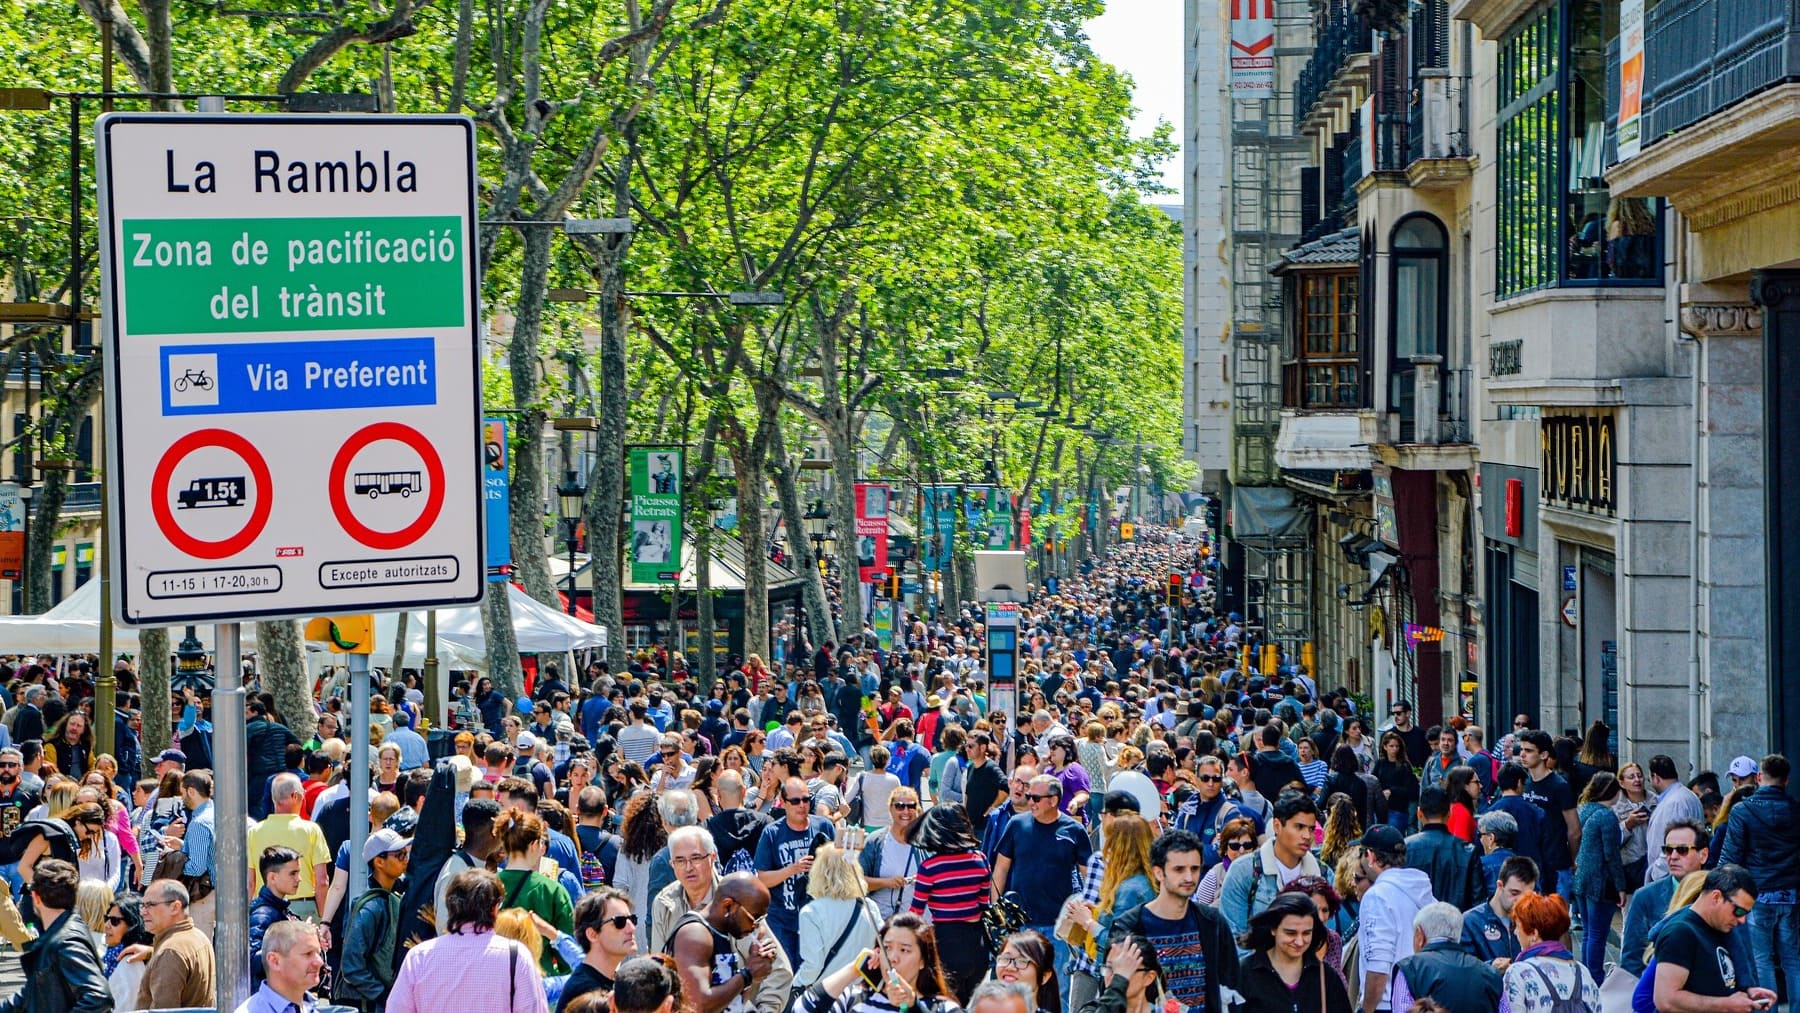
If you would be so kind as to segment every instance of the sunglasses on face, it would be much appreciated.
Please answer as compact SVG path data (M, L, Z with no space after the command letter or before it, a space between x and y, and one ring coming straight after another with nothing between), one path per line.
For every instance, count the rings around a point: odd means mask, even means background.
M1670 846L1666 845L1661 848L1661 853L1665 856L1686 856L1692 852L1699 850L1697 846L1687 845L1682 845Z
M126 920L121 916L108 914L104 920L109 925L122 926L126 924Z
M1025 798L1033 802L1056 798L1056 796L1048 794L1030 793L1026 793Z
M637 914L624 914L601 919L601 925L609 925L617 930L621 930L628 925L636 925L640 922Z
M916 802L891 802L889 807L897 810L908 811L917 810L920 804Z
M1232 841L1228 842L1224 845L1224 849L1228 852L1240 852L1252 849L1255 846L1253 841Z
M787 804L803 804L807 803L811 800L806 797L784 797L783 801Z
M1221 783L1223 779L1221 775L1199 775L1198 780L1202 783Z

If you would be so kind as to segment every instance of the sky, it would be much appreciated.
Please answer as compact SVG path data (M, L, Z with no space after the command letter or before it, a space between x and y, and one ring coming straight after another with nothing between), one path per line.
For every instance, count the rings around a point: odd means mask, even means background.
M1172 124L1179 138L1183 103L1182 4L1177 0L1108 0L1108 10L1086 24L1092 47L1103 59L1124 71L1134 82L1134 103L1137 109L1133 133L1142 136L1150 134L1160 118ZM1181 182L1180 149L1162 165L1165 184L1179 193Z

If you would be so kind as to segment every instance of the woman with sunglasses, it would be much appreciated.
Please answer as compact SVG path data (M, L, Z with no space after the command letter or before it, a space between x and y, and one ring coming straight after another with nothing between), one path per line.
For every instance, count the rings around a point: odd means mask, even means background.
M796 1013L945 1013L960 1009L945 980L935 928L908 911L890 917L881 929L879 947L820 980L797 997L794 1007Z
M1217 836L1219 853L1222 860L1211 868L1203 877L1193 897L1195 902L1204 905L1216 905L1221 894L1225 875L1233 860L1252 854L1257 846L1255 822L1247 817L1240 817L1228 821L1220 830Z
M1060 996L1054 963L1054 950L1052 944L1041 934L1031 929L1008 936L1000 953L995 959L994 979L1011 984L1026 984L1036 993L1036 1013L1055 1013L1060 1007Z
M860 865L880 915L884 919L911 904L914 887L912 880L925 855L917 848L917 831L920 825L921 808L918 794L910 788L898 787L889 792L887 803L889 825L868 833L859 857Z
M928 915L946 952L946 969L959 1001L971 993L986 973L991 952L981 921L982 912L992 901L990 866L974 837L964 808L953 806L935 806L925 813L912 840L921 856L914 879L909 909L913 915Z
M133 893L124 893L115 897L105 916L103 926L102 969L114 1000L114 1008L119 1011L136 1010L139 987L147 967L144 959L128 960L124 956L129 947L153 945L153 937L145 928L140 909L140 896Z

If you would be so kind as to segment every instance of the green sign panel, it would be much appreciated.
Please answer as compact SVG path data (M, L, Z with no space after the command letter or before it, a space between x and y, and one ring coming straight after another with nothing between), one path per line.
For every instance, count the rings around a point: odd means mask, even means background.
M117 267L124 284L125 331L137 335L460 327L465 325L463 221L455 216L125 219Z
M683 450L679 448L634 448L629 451L630 523L630 583L678 583L683 532L682 499Z

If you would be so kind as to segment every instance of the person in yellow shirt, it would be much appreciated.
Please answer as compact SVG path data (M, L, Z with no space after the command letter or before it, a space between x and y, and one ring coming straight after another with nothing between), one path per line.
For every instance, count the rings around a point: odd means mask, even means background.
M283 772L275 778L270 790L274 809L269 817L249 831L247 850L250 868L252 896L262 886L258 865L264 850L275 845L289 848L299 856L301 867L299 890L291 899L290 912L297 917L313 919L318 917L318 900L326 895L330 881L332 859L325 836L317 824L299 816L304 797L303 785L297 774Z

